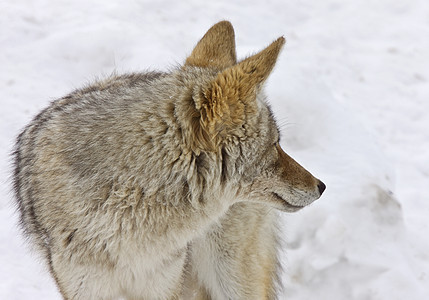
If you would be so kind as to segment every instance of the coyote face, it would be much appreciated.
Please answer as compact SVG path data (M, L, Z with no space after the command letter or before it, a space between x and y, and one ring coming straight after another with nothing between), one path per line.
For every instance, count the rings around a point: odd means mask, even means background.
M233 168L240 167L234 171L242 175L241 183L243 188L240 194L244 201L250 201L261 202L283 211L290 212L294 212L302 208L311 203L320 197L325 189L325 185L299 164L292 158L281 148L279 140L280 133L268 106L261 100L259 111L255 113L255 124L252 126L248 126L246 136L243 132L243 137L240 142L234 143L225 142L224 149L229 149L223 151L224 173ZM233 153L242 153L237 160L244 160L241 164L233 159ZM256 130L249 136L250 127ZM230 159L234 164L229 165Z
M237 63L235 55L235 47L233 34L227 28L220 26L215 26L202 38L186 62L185 69L190 66L202 67L213 70L216 75L211 79L209 75L203 84L195 89L194 100L202 118L198 121L202 131L207 138L203 139L216 151L222 151L223 173L229 173L225 177L233 180L234 176L240 175L242 188L238 195L247 200L265 203L283 211L293 212L298 210L318 199L325 189L324 183L314 177L281 149L279 142L279 131L270 108L263 95L262 86L273 68L279 53L285 41L282 36L262 51L242 61ZM219 36L228 37L219 40Z

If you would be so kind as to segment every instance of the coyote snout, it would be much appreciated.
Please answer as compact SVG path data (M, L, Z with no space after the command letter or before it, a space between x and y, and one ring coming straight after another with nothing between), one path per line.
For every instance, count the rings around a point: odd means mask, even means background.
M261 175L252 186L253 193L257 202L264 202L280 210L290 212L295 212L317 200L322 194L326 188L325 184L314 176L299 164L282 149L278 143L275 144L273 156L276 158L271 167L271 171Z
M326 187L324 183L315 177L281 149L280 144L276 144L276 149L279 155L276 166L276 171L284 182L288 185L284 186L281 186L273 192L275 198L282 199L285 210L290 211L298 210L318 199L322 194Z

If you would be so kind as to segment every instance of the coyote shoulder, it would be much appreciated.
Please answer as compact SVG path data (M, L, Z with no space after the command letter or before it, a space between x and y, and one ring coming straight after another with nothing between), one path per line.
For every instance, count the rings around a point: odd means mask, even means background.
M33 119L18 137L14 154L14 185L22 228L32 244L43 256L64 299L256 299L275 299L279 282L278 238L276 214L272 208L288 212L297 211L320 197L326 187L284 152L279 144L279 131L270 109L261 90L275 63L285 41L282 36L260 52L241 61L236 60L234 32L230 22L223 21L214 25L197 44L183 65L169 73L155 72L114 76L73 92L54 102Z

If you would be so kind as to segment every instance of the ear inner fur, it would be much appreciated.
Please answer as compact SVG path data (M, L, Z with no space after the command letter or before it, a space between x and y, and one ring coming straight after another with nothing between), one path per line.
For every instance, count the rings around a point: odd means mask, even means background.
M184 66L211 67L215 67L221 69L223 69L231 66L237 63L236 57L235 38L234 30L230 22L226 21L221 21L210 28L200 41L197 44L191 54L187 59Z

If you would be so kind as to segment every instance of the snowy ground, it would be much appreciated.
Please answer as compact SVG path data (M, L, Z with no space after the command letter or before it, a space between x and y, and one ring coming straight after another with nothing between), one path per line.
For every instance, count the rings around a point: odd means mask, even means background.
M429 299L429 117L429 2L424 0L300 1L210 1L87 1L14 0L0 2L0 266L0 299L61 299L46 271L28 251L16 227L16 220L11 203L9 154L15 137L30 119L50 101L91 80L114 71L123 72L158 68L164 70L183 61L194 45L210 26L220 20L229 19L235 27L239 57L259 50L282 34L287 38L287 44L267 85L267 91L277 118L282 125L283 147L296 159L327 184L327 190L321 199L310 207L294 215L284 215L286 248L284 281L286 288L280 299L398 299L418 300Z

